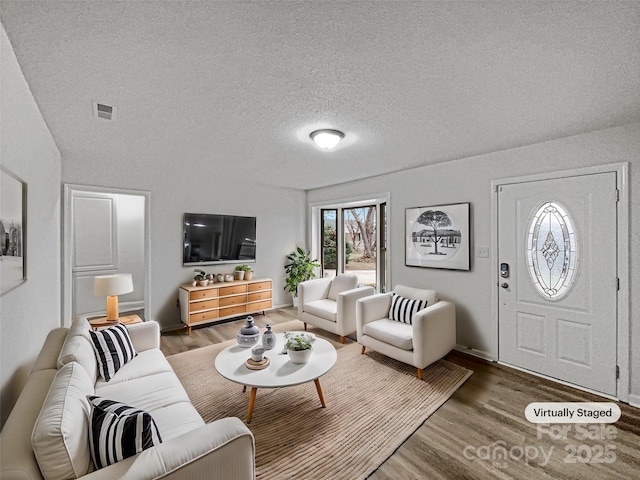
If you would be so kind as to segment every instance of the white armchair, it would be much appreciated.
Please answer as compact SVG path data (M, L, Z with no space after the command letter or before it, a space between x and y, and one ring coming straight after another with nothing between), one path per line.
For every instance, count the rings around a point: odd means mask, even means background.
M365 353L366 347L402 362L412 365L417 368L417 377L422 380L422 369L443 357L456 346L456 326L455 305L447 301L438 301L437 292L433 290L426 290L397 285L394 292L375 295L358 300L356 308L357 340L362 346L361 353ZM413 315L411 324L389 319L389 314L394 293L406 299L427 301L427 306Z
M332 279L324 278L311 280L298 284L298 319L304 322L305 331L308 323L340 336L340 342L344 343L345 336L356 333L356 301L361 298L375 294L373 287L363 287L357 288L358 279L356 275L344 274L339 274Z

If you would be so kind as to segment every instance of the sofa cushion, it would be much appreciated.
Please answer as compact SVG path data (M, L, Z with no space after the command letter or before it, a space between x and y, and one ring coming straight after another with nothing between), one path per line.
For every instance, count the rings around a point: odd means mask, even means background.
M69 327L69 331L68 336L81 335L90 340L90 333L92 329L88 321L85 317L76 317L72 322L71 326Z
M438 300L437 293L435 290L431 290L415 288L401 285L396 285L394 292L398 295L414 300L424 300L428 302L428 305L434 305Z
M96 391L106 385L113 385L121 382L125 382L152 375L168 372L173 373L172 369L162 352L158 348L137 353L136 357L120 368L111 378L108 383L102 378L98 378L95 385Z
M86 370L89 377L95 381L97 377L97 364L96 355L90 340L83 335L68 335L60 351L57 362L58 369L71 362L77 362Z
M413 328L411 325L387 319L380 319L363 325L363 334L405 350L413 350L413 345L412 338Z
M98 370L101 377L108 382L120 368L137 355L129 337L126 326L119 324L95 332L91 330L90 334L98 365Z
M411 325L413 322L413 316L419 311L427 307L427 301L423 300L414 300L403 297L394 293L392 297L391 305L388 316L389 319Z
M63 366L56 374L33 429L31 441L34 454L43 477L47 479L74 478L85 475L89 470L91 462L88 439L89 426L88 419L90 408L86 396L94 394L94 385L83 367L74 362Z
M308 313L330 321L336 322L337 306L337 302L333 300L327 299L322 299L314 301L305 303L303 307L304 311Z
M356 288L357 286L358 278L356 275L340 274L332 279L330 288L328 294L328 298L332 300L336 301L339 293Z
M147 412L122 403L91 395L86 397L91 406L91 411L89 425L89 440L91 455L95 467L99 469L135 455L162 442L159 430L151 415Z
M149 411L153 417L158 428L162 435L163 441L167 441L201 427L205 422L190 402L178 402L171 405Z
M117 384L105 383L100 385L96 384L96 395L129 404L153 413L156 410L176 403L185 402L189 402L189 398L175 373L171 372L158 373L160 374L151 375L128 381L116 383Z

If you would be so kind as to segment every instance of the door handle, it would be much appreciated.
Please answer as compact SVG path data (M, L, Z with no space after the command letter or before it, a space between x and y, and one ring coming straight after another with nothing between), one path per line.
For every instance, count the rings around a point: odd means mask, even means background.
M505 282L500 285L500 286L505 289L507 289L509 287L508 283Z

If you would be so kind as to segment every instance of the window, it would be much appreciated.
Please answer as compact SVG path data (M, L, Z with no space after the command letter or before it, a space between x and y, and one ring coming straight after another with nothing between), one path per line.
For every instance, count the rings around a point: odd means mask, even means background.
M575 282L578 264L578 247L574 223L565 208L557 202L549 201L538 208L529 223L526 241L527 266L531 280L539 293L548 300L558 300L565 296Z
M378 292L384 292L386 285L386 243L387 239L386 228L386 198L381 198L312 207L313 220L313 251L321 263L321 277L331 278L340 273L349 273L357 275L359 284L373 286Z

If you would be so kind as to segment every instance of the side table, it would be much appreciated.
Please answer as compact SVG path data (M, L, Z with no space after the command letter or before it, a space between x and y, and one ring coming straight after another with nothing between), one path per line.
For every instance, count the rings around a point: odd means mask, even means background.
M142 323L142 319L136 314L133 315L121 316L117 322L111 321L107 321L105 317L101 317L89 320L91 327L95 330L99 328L112 326L118 323L121 323L125 325L130 325L140 323Z

